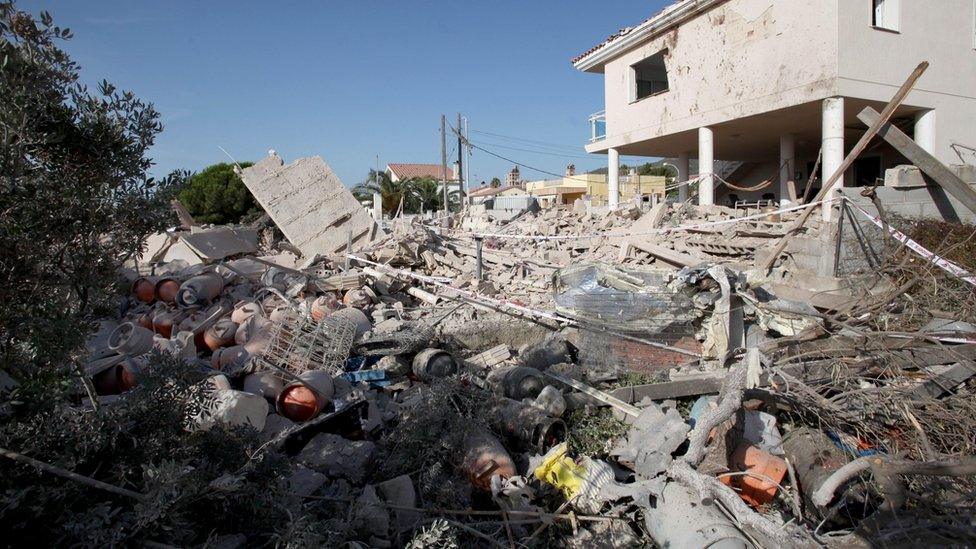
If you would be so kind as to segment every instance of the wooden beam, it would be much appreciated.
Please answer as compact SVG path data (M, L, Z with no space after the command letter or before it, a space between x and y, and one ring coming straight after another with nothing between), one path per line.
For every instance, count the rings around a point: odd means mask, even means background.
M618 388L611 391L610 395L628 403L633 404L646 398L655 401L699 395L719 392L726 372L722 371L722 375L698 376L686 379Z
M628 416L635 418L640 416L641 410L628 403L621 400L612 395L600 390L596 389L574 379L562 376L558 374L548 371L541 372L546 376L581 392L591 397L599 402L616 409Z
M929 62L922 62L913 72L881 113L879 123L871 126L854 148L846 157L839 168L824 184L816 196L790 228L787 233L774 248L768 258L761 267L762 271L768 273L788 244L791 235L802 227L816 207L818 202L822 201L836 182L840 180L844 174L864 151L883 125L888 121L907 96L929 65Z
M976 212L976 191L950 170L940 161L923 149L902 131L890 123L885 123L877 133L894 148L952 196L958 200L972 212ZM881 116L872 107L867 107L857 116L862 122L872 125L879 121Z

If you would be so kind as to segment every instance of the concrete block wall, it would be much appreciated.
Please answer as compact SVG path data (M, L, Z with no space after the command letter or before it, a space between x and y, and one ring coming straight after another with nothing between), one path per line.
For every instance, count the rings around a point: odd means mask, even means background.
M876 194L886 215L911 219L926 218L954 222L976 224L976 213L969 210L936 184L919 188L877 187ZM886 254L893 251L895 242L880 228L854 209L845 205L840 225L841 238L837 269L837 275L842 276L874 268L885 261ZM849 200L873 216L878 216L878 211L873 202L860 194L862 188L845 188L840 191ZM954 171L965 177L973 172L954 167Z
M931 186L917 188L876 187L876 193L886 213L906 218L926 218L939 219L952 222L976 223L976 213L969 210L957 200L946 193L941 187ZM871 200L860 195L861 188L845 188L841 190L845 197L873 215L878 215L877 210Z

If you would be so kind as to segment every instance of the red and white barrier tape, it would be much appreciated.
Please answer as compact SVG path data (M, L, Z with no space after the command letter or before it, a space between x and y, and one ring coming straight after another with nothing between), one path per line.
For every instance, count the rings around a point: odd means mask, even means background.
M352 254L346 254L350 259L372 265L388 272L428 283L473 300L499 307L511 309L538 318L543 318L573 326L577 325L576 321L556 314L537 310L512 302L498 299L455 287L447 283L441 281L441 277L431 277L377 263Z
M958 265L942 257L927 249L920 244L903 233L895 229L889 225L887 229L891 237L900 242L920 256L952 275L972 285L976 286L976 276ZM849 199L845 197L845 200L856 210L880 228L884 229L884 223L877 217L872 215L868 212Z

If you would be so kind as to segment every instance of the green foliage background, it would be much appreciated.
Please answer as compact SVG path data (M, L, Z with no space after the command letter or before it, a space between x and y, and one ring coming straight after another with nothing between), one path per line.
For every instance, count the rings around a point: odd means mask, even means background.
M41 369L63 366L79 348L101 312L111 309L119 266L138 253L146 236L175 223L168 203L186 175L178 172L159 180L147 176L154 162L146 155L162 128L159 112L130 92L120 91L105 80L93 90L80 83L79 68L57 44L72 37L69 30L54 25L52 17L43 11L38 19L17 9L12 3L0 1L0 213L0 367L16 376L37 375Z
M179 199L198 223L233 224L249 221L260 215L263 211L234 170L234 164L218 163L207 168L191 177L179 194ZM243 168L253 165L250 161L238 164Z

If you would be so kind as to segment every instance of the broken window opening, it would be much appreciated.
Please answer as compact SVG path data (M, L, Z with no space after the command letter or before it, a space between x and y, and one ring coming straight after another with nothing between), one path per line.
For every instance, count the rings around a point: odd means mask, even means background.
M664 50L631 66L634 84L632 92L632 101L638 101L647 97L668 91L669 85L665 56L668 50Z
M873 0L872 22L872 26L878 28L897 32L900 31L900 0Z

